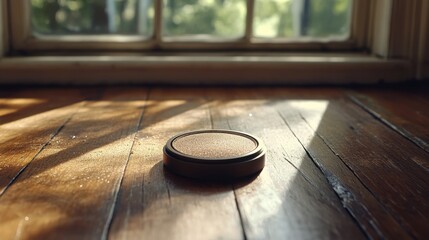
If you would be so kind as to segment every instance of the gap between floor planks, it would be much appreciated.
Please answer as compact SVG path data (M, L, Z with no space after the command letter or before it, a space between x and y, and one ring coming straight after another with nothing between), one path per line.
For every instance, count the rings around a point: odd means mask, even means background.
M428 143L429 139L429 131L425 126L429 120L428 113L424 112L429 102L421 92L410 94L406 92L399 93L398 90L388 90L378 93L368 90L363 90L359 91L351 91L347 94L351 100L374 117L387 126L411 141L424 150L429 153L429 147ZM390 105L394 102L395 106ZM417 122L421 124L416 124Z
M238 193L239 199L245 213L245 227L251 239L255 239L271 237L276 238L286 237L299 238L320 238L333 237L358 238L360 234L358 230L346 224L352 222L348 215L340 212L344 210L332 190L328 186L323 176L306 155L304 150L293 137L282 120L271 106L271 102L263 100L274 96L260 94L260 90L254 91L246 89L246 95L241 91L221 91L211 98L220 101L213 112L217 115L235 115L235 118L223 118L218 116L214 117L215 121L220 128L229 128L249 132L260 136L269 147L268 154L272 154L270 160L261 175L255 180L256 184L252 183L245 186L239 186ZM274 208L284 208L287 212L271 220L270 224L263 225L264 215L252 209L258 209L258 204L252 205L247 202L257 202L269 204ZM293 196L302 196L301 200L306 202L306 207L302 206L289 196L283 200L283 195L267 186L274 186ZM296 222L306 222L313 231L301 232L294 232ZM291 181L301 186L289 189L281 186ZM320 204L311 212L313 199L319 199ZM333 206L339 206L340 213L332 214ZM273 197L268 203L264 197L264 193ZM284 138L273 140L269 136L285 136ZM307 210L313 214L308 217L303 215ZM327 218L329 223L324 223L317 220ZM262 186L262 189L258 189L251 185ZM321 212L325 212L325 216L317 216ZM336 228L345 230L336 232ZM299 160L304 157L302 164ZM285 143L282 147L279 142ZM288 156L282 156L285 152ZM263 189L263 193L257 193ZM256 233L253 229L259 229ZM296 214L292 209L297 210ZM283 157L286 161L282 162Z
M203 183L197 183L181 178L177 178L166 171L161 170L157 166L161 167L159 163L159 153L150 153L151 149L144 149L144 147L139 147L134 154L138 156L131 158L126 171L134 172L125 175L124 184L120 196L118 212L117 210L118 216L114 218L112 229L113 238L123 238L141 236L151 237L158 236L173 236L176 238L186 238L187 234L193 233L186 224L189 221L184 221L180 224L182 227L178 229L177 226L172 225L167 219L174 219L177 217L170 217L173 215L181 214L180 205L171 209L170 205L174 204L173 197L177 191L182 192L187 188L192 188L199 191L206 191L210 192L210 186ZM143 124L142 135L137 139L144 139L142 143L136 145L154 145L154 139L148 139L147 133L148 135L153 137L154 132L163 132L165 136L161 137L155 145L163 145L167 138L173 134L177 133L177 129L184 130L181 124L186 123L193 123L193 119L195 119L195 114L201 114L200 111L188 111L188 113L176 119L168 120L163 115L168 114L170 110L163 113L162 109L160 110L161 114L156 113L156 108L153 109L145 111L148 113L146 120ZM278 234L274 236L283 237L289 235L297 237L306 235L309 236L322 236L318 231L307 233L300 231L294 233L285 228L272 226L269 224L254 227L253 229L248 227L245 230L246 237L253 238L273 236L273 235L263 235L265 230L263 228L271 228L271 234ZM202 220L203 224L198 222L197 226L192 226L192 230L200 229L199 225L206 226L204 234L205 237L215 237L226 236L236 238L231 236L240 237L239 231L233 231L233 235L225 233L226 228L220 229L212 230L207 233L207 229L213 229L212 223L217 222L212 219L208 222L207 218ZM151 191L156 194L164 193L156 203L150 200L150 195L148 200L139 201L135 201L129 196L135 196L132 194L139 194L142 187L140 184L146 182L150 192L150 188L157 188L157 191ZM143 209L149 209L151 217L148 219L143 216L135 216L133 214L131 220L129 216L137 211L143 211ZM241 227L228 229L239 229L242 227L240 223L244 220L238 221L233 219L239 219L235 212L236 208L234 208L235 217L225 218L230 220L234 220L234 224ZM167 96L181 99L182 96L177 96L177 92L171 92L167 91L162 94L158 93L161 96ZM146 166L148 173L143 175L135 171L140 166ZM196 98L198 103L200 97L199 94L192 93L190 94L183 94L190 98ZM165 97L161 97L164 107L167 108L175 102L168 103L168 101ZM156 122L158 118L162 118L164 126L160 125L153 125L152 122ZM195 211L200 214L205 211L200 209L187 208L189 212ZM327 233L335 228L335 225L328 228L320 227L319 225L320 230L327 231ZM352 236L357 237L356 233L352 231L345 231L340 234L355 234ZM261 213L253 217L254 221L266 220L262 218L258 220L258 216L261 217ZM207 120L203 120L207 123L200 125L192 126L199 128L204 125L211 125ZM352 222L343 220L341 225L340 220L337 224L338 226ZM236 199L239 199L243 194L235 192ZM271 200L261 198L261 200L266 203L271 202ZM246 218L238 207L238 213L242 215L241 218ZM282 221L274 221L275 225L285 222ZM314 216L309 215L307 220L311 221ZM145 199L145 196L138 196L137 200L141 199ZM219 122L210 117L210 122ZM149 180L144 179L146 175L153 179ZM231 201L235 200L232 195L229 194ZM309 180L304 177L302 184ZM162 227L163 231L160 231L156 226ZM191 105L195 105L195 100L191 101ZM276 195L273 191L268 188L268 192L271 192ZM286 222L293 221L289 219L285 218ZM247 218L251 218L251 214L247 214ZM327 189L326 194L333 190ZM339 203L337 209L342 209ZM198 194L191 197L193 198L198 197ZM162 199L168 200L164 204ZM183 112L175 107L176 111ZM200 116L196 119L205 119ZM143 191L143 194L147 194L148 191ZM231 205L235 206L235 204L222 205L227 206ZM154 183L162 183L161 186ZM315 189L313 189L315 193L319 192ZM322 199L326 197L322 193ZM191 201L191 206L195 200L195 199ZM241 201L241 204L245 204L245 201ZM296 215L294 220L298 220L295 218L301 214ZM146 224L152 227L145 227ZM335 224L328 221L329 224ZM299 174L303 174L296 170ZM151 168L155 165L156 168ZM247 204L247 207L252 206ZM227 224L226 225L231 226L231 224ZM295 228L289 228L289 230L293 229ZM246 185L241 188L247 187ZM329 201L328 206L331 204ZM180 126L174 126L178 124ZM155 207L151 206L155 204ZM129 230L123 230L127 228ZM202 187L206 189L201 189ZM356 227L354 224L352 226ZM337 232L333 234L338 234Z
M422 161L427 163L427 153L410 142L364 112L357 106L347 101L334 102L325 114L325 120L330 122L331 129L325 128L318 128L316 132L322 137L324 142L347 163L349 167L356 175L388 210L397 221L411 236L421 238L426 232L424 225L427 221L425 214L427 210L424 197L425 183L428 179L427 173L421 165ZM356 141L350 138L338 139L338 134L334 131L342 131L344 136L357 136ZM373 160L368 166L362 165L364 159ZM355 146L353 152L347 151L351 145ZM375 154L369 149L375 149Z
M90 167L96 167L94 160L104 156L100 147L107 149L104 145L108 145L111 150L119 150L127 146L126 141L128 134L134 134L136 125L131 123L139 118L139 101L134 102L128 98L126 102L121 102L122 98L114 93L106 99L92 102L79 109L78 116L69 121L54 138L56 142L52 142L35 159L29 163L31 167L27 168L8 189L7 193L0 198L0 202L7 203L0 206L3 221L8 220L1 225L3 237L7 238L16 237L39 238L68 235L72 237L76 234L91 238L106 235L107 225L111 216L111 210L114 206L112 199L115 200L121 177L121 163L112 161L104 163L103 169L115 169L115 171L103 173L102 169L93 174L89 173ZM82 190L88 188L85 184L101 187L99 192L94 197L98 206L92 204L87 194L82 195ZM57 176L61 176L61 180L65 181L63 186L72 194L66 202L59 201L66 192L51 183L56 181L59 185ZM52 206L44 205L43 199L48 199L64 207L58 210L52 209ZM83 136L81 130L93 130L88 138ZM38 192L29 193L25 190L30 183L30 189L37 189ZM85 183L75 187L76 177ZM31 188L31 182L26 181L32 176L35 182ZM57 218L62 220L46 225L46 223ZM75 158L71 164L62 159ZM73 206L75 200L82 206L78 208ZM81 145L68 146L69 142L79 143ZM63 218L63 213L70 214L70 218ZM100 221L92 216L97 216L106 221ZM100 180L92 179L97 176L104 178ZM60 198L56 200L54 194L59 194ZM117 144L114 140L120 140L122 144ZM30 225L24 223L37 220ZM41 202L37 200L37 195L41 198ZM7 210L1 207L7 205ZM98 198L104 194L105 198ZM111 186L110 190L104 187ZM114 98L114 102L108 100ZM26 231L20 231L25 227ZM78 231L73 227L79 227ZM78 169L83 166L83 170ZM21 201L25 205L20 205Z
M121 180L121 181L125 181L123 180L125 179ZM212 118L211 121L213 122ZM61 128L60 129L61 131ZM131 154L130 153L130 155L131 155ZM129 155L129 157L130 157L130 156ZM127 167L128 169L128 166Z
M0 127L5 129L0 140L2 144L0 148L2 152L11 153L13 160L9 158L9 153L0 160L0 176L6 177L0 179L0 197L22 172L28 165L50 142L61 130L64 126L74 115L84 103L85 98L93 98L99 94L99 90L82 91L75 89L70 90L54 89L37 89L33 91L28 89L22 91L16 89L6 95L6 99L2 100L6 106L9 104L19 108L16 112L2 114L0 118ZM60 94L58 98L52 99L52 91L56 91ZM24 103L13 104L16 98ZM53 127L47 128L46 122L50 122ZM15 124L15 120L20 120L22 118L27 119ZM25 142L18 141L24 138L30 139ZM19 124L18 130L13 129L16 124ZM23 134L23 128L29 128ZM9 99L13 99L11 104ZM61 111L56 109L61 107Z

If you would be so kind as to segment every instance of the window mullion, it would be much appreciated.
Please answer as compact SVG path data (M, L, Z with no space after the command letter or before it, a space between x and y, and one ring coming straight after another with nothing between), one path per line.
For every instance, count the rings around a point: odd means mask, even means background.
M250 43L253 33L253 22L254 10L255 0L247 0L247 4L246 8L247 8L246 18L246 22L245 33L244 38L247 43Z
M222 49L229 50L238 49L261 50L270 50L274 49L285 50L313 50L318 51L322 48L330 50L347 50L357 46L355 43L356 39L361 39L365 32L366 28L355 28L362 30L353 32L352 38L348 40L338 39L332 39L320 41L316 38L311 38L300 41L270 38L260 38L254 39L254 18L257 13L255 9L256 0L248 0L239 4L245 4L247 10L244 17L241 21L245 21L244 32L242 37L231 39L225 39L225 41L207 41L203 39L192 41L171 40L163 37L163 20L164 0L153 0L154 17L153 18L153 31L152 36L148 39L138 35L122 36L120 34L114 35L94 35L82 33L75 36L67 34L61 35L62 34L33 35L31 28L31 2L27 0L7 0L11 5L10 20L13 26L10 37L13 49L20 50L74 50L72 49L92 50L129 49L127 50L142 49L148 50L156 48L171 49ZM365 14L354 14L358 19L354 19L357 23L360 18L365 18ZM355 2L366 2L371 0L355 0Z
M163 0L155 0L155 4L154 9L155 13L154 16L154 36L155 44L158 48L159 47L162 41L162 24Z

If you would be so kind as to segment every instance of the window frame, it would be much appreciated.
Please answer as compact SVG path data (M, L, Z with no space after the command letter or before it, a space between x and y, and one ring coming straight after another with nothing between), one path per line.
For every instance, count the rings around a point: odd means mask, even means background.
M162 50L168 51L187 50L236 50L255 51L268 50L303 51L352 51L361 50L367 48L367 38L368 20L363 13L370 11L370 0L353 0L350 33L347 39L336 39L312 40L311 38L301 41L252 38L253 20L253 16L255 0L247 0L246 26L244 36L241 38L225 40L207 39L196 41L170 37L161 37L163 0L154 0L154 8L155 12L154 25L154 35L150 38L135 36L105 36L101 35L95 36L34 36L31 30L30 18L30 8L27 0L9 0L10 24L15 26L11 30L12 49L19 51L58 51L59 48L64 51L73 50L108 51L114 50L133 51L139 50L143 51Z
M417 60L418 64L417 73L417 78L420 79L429 79L429 29L428 31L429 25L429 1L424 1L422 7L423 10L422 15L422 23L420 27L419 46L417 50Z
M18 49L17 44L27 44L28 39L16 39L15 29L10 21L13 14L10 2L15 0L1 0L0 11L4 16L0 20L3 32L0 26L0 39L4 40L0 47L0 84L111 84L127 84L131 83L144 84L163 84L186 85L192 84L219 85L243 85L296 84L300 85L315 84L348 84L352 83L363 84L385 82L394 82L420 79L429 81L429 6L429 2L424 0L409 1L395 0L356 0L366 2L355 7L355 11L369 16L366 22L353 22L352 30L353 48L342 52L334 52L338 47L331 49L319 46L304 52L292 44L283 51L247 51L243 52L231 51L200 51L196 53L184 51L167 51L160 53L145 53L129 51L125 54L105 51L101 47L99 52L88 54L89 48L71 55L69 51L55 52L47 51L39 46L39 50L33 47ZM196 55L200 57L198 61L192 58ZM359 18L355 12L352 19ZM402 24L396 25L398 21L403 20ZM75 78L78 71L79 77Z
M8 33L8 18L6 8L7 10L7 6L5 1L1 1L0 4L0 60L8 51L8 40L9 42Z

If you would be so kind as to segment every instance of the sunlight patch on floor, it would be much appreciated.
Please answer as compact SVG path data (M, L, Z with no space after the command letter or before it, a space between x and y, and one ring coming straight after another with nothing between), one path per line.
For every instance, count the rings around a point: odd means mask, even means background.
M16 112L24 108L27 108L34 105L43 103L47 101L46 99L26 98L15 98L13 99L0 99L0 118L8 114L11 114Z
M301 100L299 101L291 101L289 102L290 106L291 106L297 109L298 111L303 112L309 113L306 117L306 121L310 123L313 126L319 126L323 118L325 112L329 104L329 101L325 100Z

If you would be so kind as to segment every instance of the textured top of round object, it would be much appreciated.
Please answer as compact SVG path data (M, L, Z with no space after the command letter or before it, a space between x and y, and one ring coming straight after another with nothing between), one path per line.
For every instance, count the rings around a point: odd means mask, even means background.
M215 160L222 159L239 157L249 153L256 149L259 146L255 139L245 136L227 132L200 132L200 133L178 136L172 143L172 147L178 152L197 158L210 160L211 159Z

